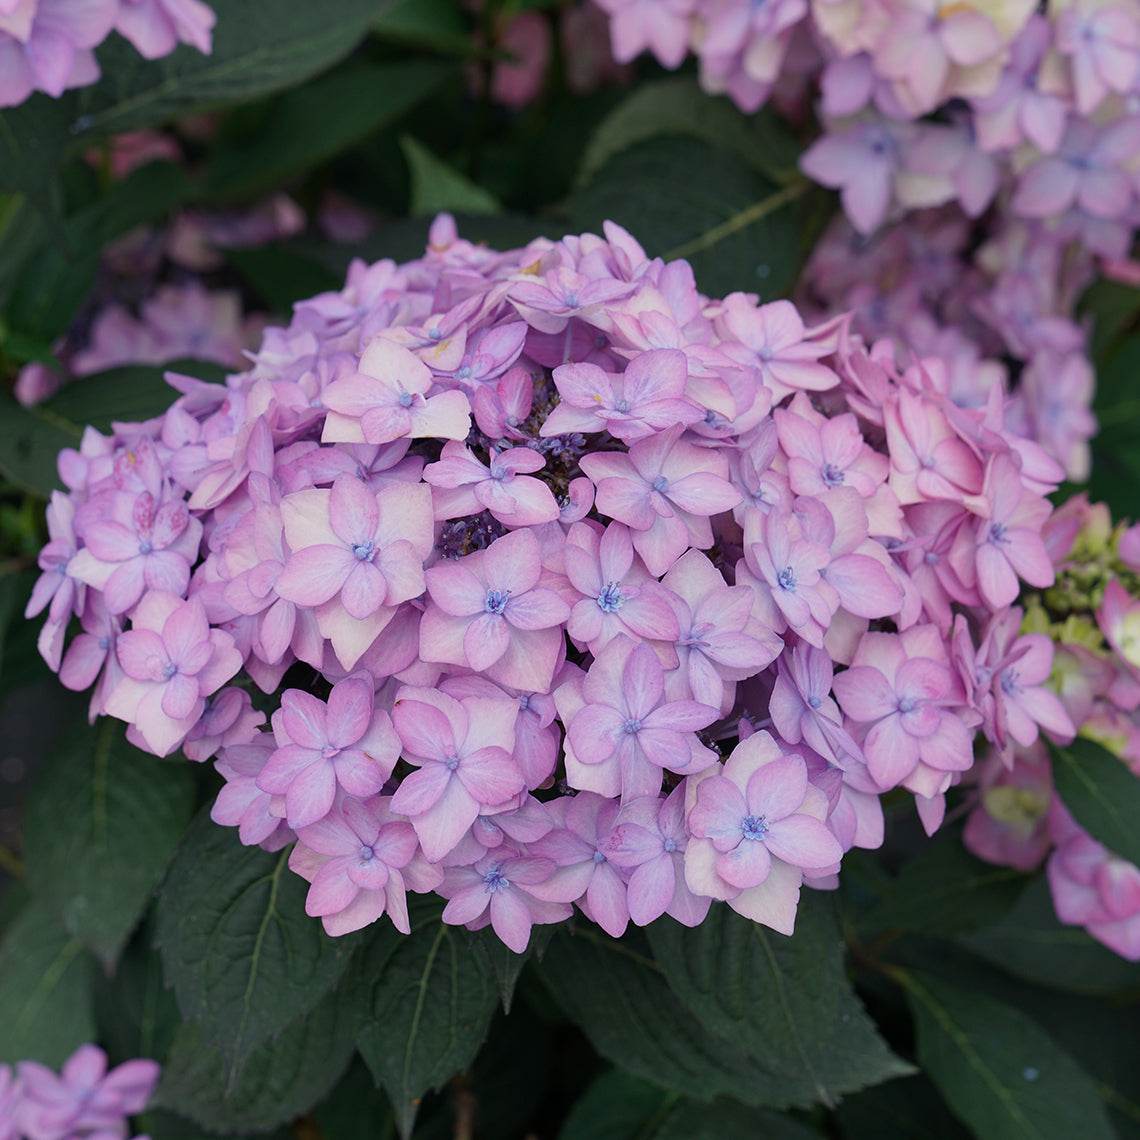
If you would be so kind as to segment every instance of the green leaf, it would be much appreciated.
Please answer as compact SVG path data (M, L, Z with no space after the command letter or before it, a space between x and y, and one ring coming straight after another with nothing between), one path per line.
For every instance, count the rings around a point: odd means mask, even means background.
M823 1140L823 1133L788 1116L751 1108L731 1101L718 1100L709 1105L686 1100L678 1105L651 1135L653 1140L724 1140L729 1137L761 1137L765 1140Z
M244 200L281 187L289 178L325 162L385 126L391 124L437 89L454 71L454 67L429 61L412 61L381 64L354 63L324 74L305 86L285 93L274 103L266 119L258 123L256 133L216 155L210 166L204 189L208 196Z
M439 159L408 134L400 137L400 144L409 166L411 181L411 195L410 212L412 216L433 215L442 211L477 215L502 213L502 207L491 194Z
M274 854L240 844L236 831L214 824L205 810L194 820L176 853L159 898L156 942L161 950L168 983L173 984L184 1016L199 1023L206 1043L219 1051L227 1081L233 1082L254 1050L312 1008L342 976L356 943L353 938L331 939L316 920L303 912L307 884L287 868L288 849Z
M35 900L20 911L0 943L0 1063L32 1058L56 1069L80 1045L95 1038L92 989L92 962L79 940L67 934L45 905Z
M528 961L536 954L541 957L554 932L553 925L534 927L528 946L523 954L517 954L508 948L488 926L475 934L472 940L472 950L480 957L483 971L493 978L497 985L504 1013L509 1014L517 981Z
M610 219L626 227L652 256L690 260L700 289L718 297L736 290L759 292L766 301L790 291L806 249L801 249L802 228L792 202L809 188L803 180L780 188L730 150L695 138L659 137L635 145L612 158L570 202L569 228L600 233L603 222Z
M618 1069L611 1069L592 1082L583 1095L575 1102L558 1134L558 1140L643 1140L650 1133L647 1126L662 1118L678 1100L677 1094L664 1091L659 1086L640 1079Z
M290 314L294 303L327 291L338 291L344 286L344 277L333 273L327 267L298 249L285 244L275 244L260 247L226 251L226 259L255 291L272 312Z
M125 365L76 379L38 407L38 414L50 416L55 423L67 426L72 433L90 425L105 433L110 433L112 421L141 422L162 415L181 394L163 379L167 372L174 372L221 384L228 370L215 362L181 359L162 365Z
M1095 839L1121 858L1140 866L1140 833L1135 824L1140 815L1140 782L1124 762L1097 742L1079 736L1066 747L1050 746L1055 791L1076 821Z
M55 459L64 447L78 448L82 436L69 421L61 421L42 408L24 408L5 390L0 387L0 472L25 489L42 498L48 498L52 490L61 486Z
M942 935L978 929L996 921L1009 911L1031 878L1024 872L983 862L966 851L956 829L940 834L905 863L900 873L882 894L878 903L859 920L859 930L870 932L895 929Z
M706 1028L742 1048L780 1081L784 1104L809 1105L817 1102L832 1106L840 1096L911 1070L890 1053L854 995L845 976L842 939L832 900L805 893L797 913L795 934L789 938L742 917L727 906L714 907L698 928L688 928L672 921L654 923L647 929L654 954L671 988Z
M197 1024L182 1026L166 1061L152 1105L173 1110L212 1131L266 1132L308 1111L326 1095L346 1071L353 1052L348 1012L340 1001L326 1000L291 1023L273 1041L264 1041L250 1055L239 1079L228 1086L223 1057L206 1043Z
M998 922L961 939L962 944L1007 972L1048 987L1079 993L1106 994L1125 989L1140 987L1140 964L1125 960L1096 941L1081 927L1063 924L1057 919L1047 881L1041 876L1027 888L1013 909Z
M372 25L374 33L384 39L428 48L442 54L468 56L476 53L477 47L470 33L469 23L464 21L461 9L449 0L401 0L385 10Z
M770 1074L733 1042L718 1035L703 1025L669 988L658 966L628 934L621 940L612 940L592 926L579 926L575 934L557 932L537 972L567 1016L583 1030L599 1053L632 1075L705 1101L724 1094L751 1105L785 1106L791 1102L782 1079Z
M406 937L389 926L382 927L361 952L362 969L351 990L357 1011L356 1044L378 1083L384 1086L393 1104L402 1137L411 1134L419 1101L427 1091L438 1088L470 1063L486 1036L499 996L493 976L486 970L480 956L471 952L468 931L441 923L439 906L434 901L410 907L411 933Z
M92 727L83 716L72 720L36 776L27 802L24 836L25 854L32 891L60 917L65 928L94 952L108 970L112 968L157 885L194 809L195 782L187 766L162 762L127 743L122 723L106 717Z
M393 1113L387 1098L376 1088L369 1070L360 1058L356 1056L347 1072L330 1095L317 1106L315 1113L323 1140L396 1140L397 1134Z
M897 976L904 986L916 1022L918 1058L923 1070L938 1087L950 1107L971 1129L979 1140L1106 1140L1114 1137L1104 1105L1085 1072L1032 1019L1010 1006L974 990L928 975L897 972Z
M770 111L747 116L725 100L711 99L693 76L676 76L641 84L597 126L583 155L576 183L581 189L614 157L637 144L663 135L686 136L727 149L762 174L781 182L794 177L801 147L784 124L775 120Z
M160 1061L165 1058L182 1023L182 1019L173 991L165 986L160 955L153 948L153 911L120 957L113 975L109 977L101 972L96 980L95 1007L100 1039L114 1063L136 1057L149 1057Z
M204 1140L201 1126L181 1116L162 1110L148 1109L137 1118L136 1122L142 1132L152 1140ZM266 1140L297 1140L291 1130L281 1128L274 1132ZM221 1138L211 1135L210 1140L239 1140L232 1136Z
M50 345L67 330L93 286L104 246L138 224L161 218L188 199L194 186L184 167L165 162L147 164L114 186L105 196L66 219L57 232L47 236L25 261L13 282L6 319L14 332Z
M326 68L350 52L386 5L385 0L332 0L318 5L309 0L212 0L217 17L211 54L205 55L185 45L162 59L147 61L121 37L111 36L96 51L103 77L96 84L66 92L58 101L37 94L20 106L0 111L0 188L27 193L40 208L59 215L62 200L57 178L68 150L89 146L95 138L153 126L177 117L259 97L290 86Z
M872 1088L845 1099L836 1111L844 1140L969 1140L969 1134L946 1109L945 1103L927 1079L919 1074Z
M81 138L90 131L108 135L149 126L203 109L243 102L289 87L326 68L349 53L387 4L384 0L332 0L317 7L308 0L276 0L269 6L261 0L213 0L217 17L211 54L204 55L185 45L160 60L146 61L129 44L115 36L105 42L98 53L104 76L98 84L65 94L77 117L72 129Z

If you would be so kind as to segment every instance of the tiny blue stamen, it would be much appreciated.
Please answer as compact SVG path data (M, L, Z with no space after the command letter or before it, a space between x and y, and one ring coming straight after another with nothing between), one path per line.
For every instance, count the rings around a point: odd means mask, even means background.
M846 479L843 470L828 462L824 467L821 474L825 484L832 487L842 485Z
M626 734L635 734L640 731L642 725L639 719L629 718L621 727L621 731Z
M795 591L797 583L793 568L789 566L780 571L777 578L777 582L781 589L791 591Z
M503 874L500 867L496 866L485 875L483 880L485 884L485 893L502 892L510 885L509 881Z
M612 581L605 584L601 592L596 599L596 605L605 612L612 613L621 608L624 600L622 595L620 583Z
M359 543L354 543L351 548L353 554L359 561L371 561L375 552L375 546L372 540L366 540L365 542Z
M822 700L817 696L813 695L808 698L807 704L814 710L821 708Z
M488 590L485 601L485 611L489 613L498 614L502 614L508 601L511 591Z
M990 527L989 540L996 543L1008 543L1009 541L1006 532L1006 528L1004 524L1000 523L995 523Z
M138 552L142 555L146 555L152 552L153 548L152 544L148 541L143 540L139 545Z
M413 395L406 391L402 391L398 397L398 402L400 406L406 408L412 405L413 399Z
M654 480L652 484L652 489L659 493L663 493L668 490L669 484L668 480L663 475L659 475Z
M898 706L899 711L904 714L908 714L914 710L916 703L914 699L908 696L901 699Z
M600 850L596 850L593 855L593 860L595 864L600 864L606 862L606 857Z
M741 827L743 838L747 840L760 840L768 832L769 828L764 815L758 816L749 815L742 820Z
M374 856L374 850L369 846L362 846L359 853L359 858L361 862L369 862Z

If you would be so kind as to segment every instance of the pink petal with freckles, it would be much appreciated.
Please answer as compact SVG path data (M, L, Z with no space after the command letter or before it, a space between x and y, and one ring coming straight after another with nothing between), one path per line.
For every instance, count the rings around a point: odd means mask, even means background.
M333 761L337 782L351 795L363 799L376 794L382 789L386 779L386 774L376 760L359 749L345 749L338 754Z

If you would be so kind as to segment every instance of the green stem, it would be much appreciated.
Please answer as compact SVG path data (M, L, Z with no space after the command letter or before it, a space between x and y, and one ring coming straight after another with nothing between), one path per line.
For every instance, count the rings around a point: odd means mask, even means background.
M664 255L666 261L690 256L709 248L722 240L772 213L800 197L815 185L807 179L800 179L741 211L698 237L675 248Z

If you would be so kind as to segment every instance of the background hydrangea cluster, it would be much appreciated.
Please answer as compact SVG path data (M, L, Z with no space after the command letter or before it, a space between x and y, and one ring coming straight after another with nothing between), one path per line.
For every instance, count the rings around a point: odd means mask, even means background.
M213 10L200 0L6 0L0 8L0 107L18 105L34 91L57 97L69 89L94 83L101 75L94 51L114 30L127 40L148 61L168 55L182 42L208 54L211 50L211 32L216 19Z
M839 191L847 221L835 220L802 284L812 312L857 311L857 327L869 336L889 335L947 360L962 401L978 401L1011 361L1025 370L1011 410L1022 430L1043 442L1077 481L1088 477L1093 379L1085 331L1074 316L1075 301L1099 270L1136 277L1129 256L1137 223L1136 172L1140 154L1140 122L1134 110L1140 75L1140 8L1118 0L942 4L923 0L789 0L764 4L605 0L616 58L625 61L648 49L665 67L676 68L690 51L696 53L703 90L726 94L748 112L771 100L798 119L814 104L822 132L799 159L804 174Z
M14 1073L7 1064L0 1064L0 1135L6 1140L124 1140L129 1134L127 1118L140 1113L149 1101L159 1074L157 1063L144 1059L132 1060L107 1071L107 1056L97 1045L85 1044L65 1062L59 1074L35 1061L21 1061ZM135 1140L150 1140L142 1135Z

